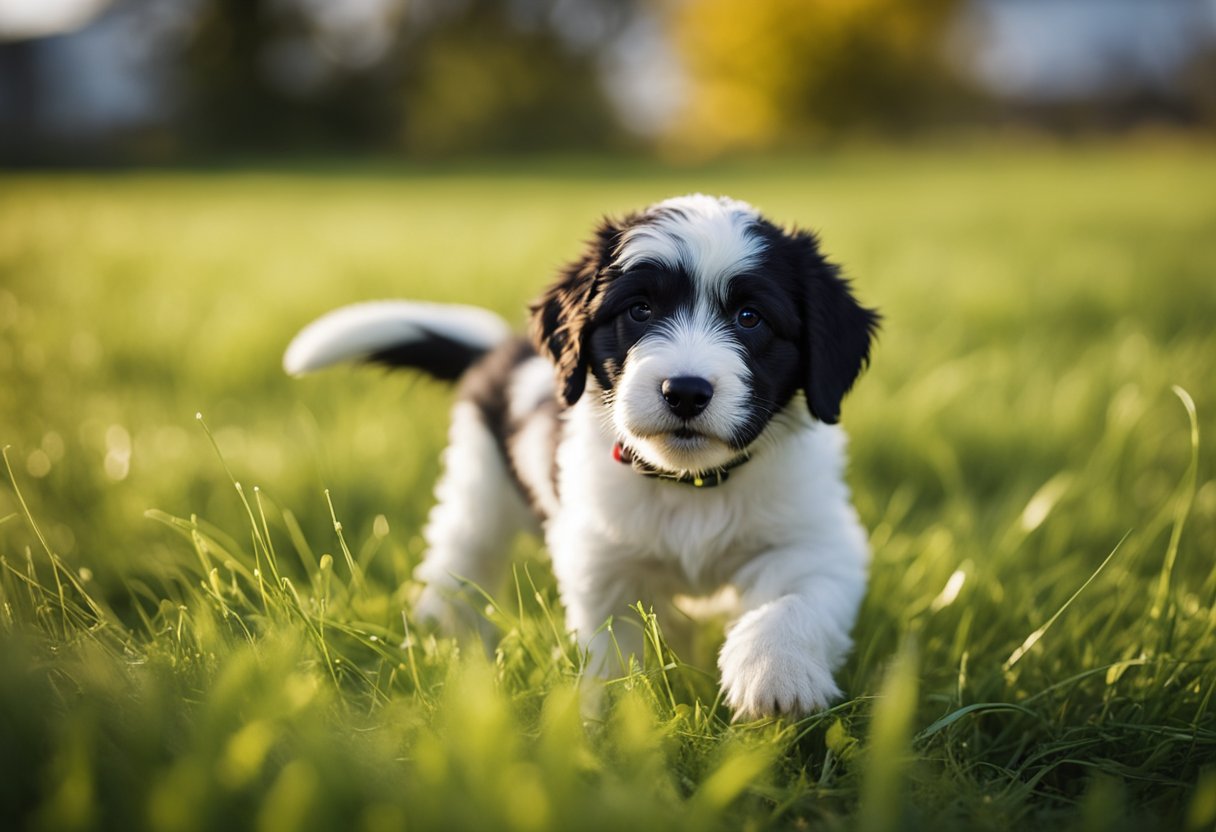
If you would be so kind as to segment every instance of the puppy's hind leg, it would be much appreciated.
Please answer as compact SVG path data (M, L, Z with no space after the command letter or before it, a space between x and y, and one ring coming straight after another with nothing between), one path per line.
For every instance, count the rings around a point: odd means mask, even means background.
M510 546L516 534L534 521L510 473L498 443L477 406L468 400L458 402L453 409L448 446L443 455L444 471L436 488L437 503L431 511L424 533L429 548L423 562L414 571L415 578L427 584L415 608L415 619L436 625L450 636L475 631L486 641L492 634L492 628L481 612L486 604L485 593L494 594L501 588Z

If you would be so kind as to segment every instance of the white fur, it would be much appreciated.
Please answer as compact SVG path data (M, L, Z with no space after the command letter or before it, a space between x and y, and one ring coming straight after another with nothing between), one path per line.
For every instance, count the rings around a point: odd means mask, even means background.
M746 203L728 198L694 194L666 200L651 207L646 213L656 215L655 219L634 227L625 233L617 253L616 265L624 271L642 261L652 261L674 269L681 268L696 276L698 289L715 300L723 297L730 278L756 265L764 249L764 241L747 230L759 219L758 211Z
M283 366L289 375L300 375L341 362L362 358L388 347L425 339L429 331L472 345L489 349L511 336L510 328L498 315L480 308L453 304L439 304L410 301L375 301L346 306L331 312L314 321L298 333L285 352Z

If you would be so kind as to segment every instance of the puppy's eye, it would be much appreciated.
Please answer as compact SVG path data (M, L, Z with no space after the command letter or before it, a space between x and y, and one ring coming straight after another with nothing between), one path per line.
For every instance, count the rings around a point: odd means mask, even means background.
M653 314L651 308L646 302L636 302L629 309L629 314L632 319L637 322L644 322L649 320Z
M738 325L745 329L754 329L762 320L760 314L755 310L749 307L745 307L738 312L736 320Z

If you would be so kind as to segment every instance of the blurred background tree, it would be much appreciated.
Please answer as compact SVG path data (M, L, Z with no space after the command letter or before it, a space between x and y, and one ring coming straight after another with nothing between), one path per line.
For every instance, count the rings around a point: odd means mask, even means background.
M1209 133L1216 122L1211 71L1216 53L1216 6L1208 0L814 0L347 0L3 0L0 4L0 164L150 163L362 154L413 159L548 152L658 151L682 160L773 149L795 151L865 134L888 138L1013 124L1043 131L1124 131L1148 124Z
M397 150L422 157L551 150L578 146L593 150L609 147L619 132L598 80L592 52L563 41L554 23L554 2L510 3L488 0L441 3L363 2L350 6L307 0L203 0L183 58L188 119L185 132L195 150L206 152L241 146L252 151Z
M955 67L946 60L945 35L956 16L962 0L827 0L811 3L800 0L704 0L674 4L671 19L674 41L688 76L689 92L681 118L672 122L666 138L678 147L707 155L727 150L799 144L854 132L908 132L937 122L960 107L962 86Z
M605 150L619 143L620 130L598 76L595 60L597 44L564 39L553 13L562 3L511 4L492 0L472 0L443 8L427 26L411 25L408 20L400 31L395 58L403 116L395 138L401 148L415 156L463 155L487 153L549 152L562 149ZM607 20L604 37L618 24ZM628 6L623 3L617 11L618 22Z
M317 49L313 22L303 4L290 4L267 0L202 0L182 51L180 63L182 102L180 132L188 150L201 154L235 147L250 153L322 149L336 145L357 149L376 147L395 120L394 97L384 88L382 75L365 67L349 66L337 60L325 60Z

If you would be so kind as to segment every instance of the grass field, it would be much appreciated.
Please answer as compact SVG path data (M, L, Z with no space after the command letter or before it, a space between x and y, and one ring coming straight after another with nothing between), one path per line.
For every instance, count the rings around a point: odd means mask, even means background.
M1209 829L1216 821L1216 286L1216 149L1152 145L1122 148L861 152L809 161L682 171L595 161L454 172L354 169L0 177L0 440L11 470L0 476L0 819L3 829L866 829ZM803 721L733 725L716 696L713 650L721 628L708 624L694 656L671 656L655 623L646 667L609 685L602 715L578 704L580 656L561 629L560 602L538 541L502 541L523 565L487 614L503 633L496 655L408 632L412 584L451 391L413 376L344 370L292 382L278 368L285 341L310 317L344 302L389 296L477 302L521 322L523 305L578 246L597 216L691 190L728 193L821 232L825 247L887 318L872 365L843 410L852 441L851 483L874 549L871 584L841 683L851 699Z

